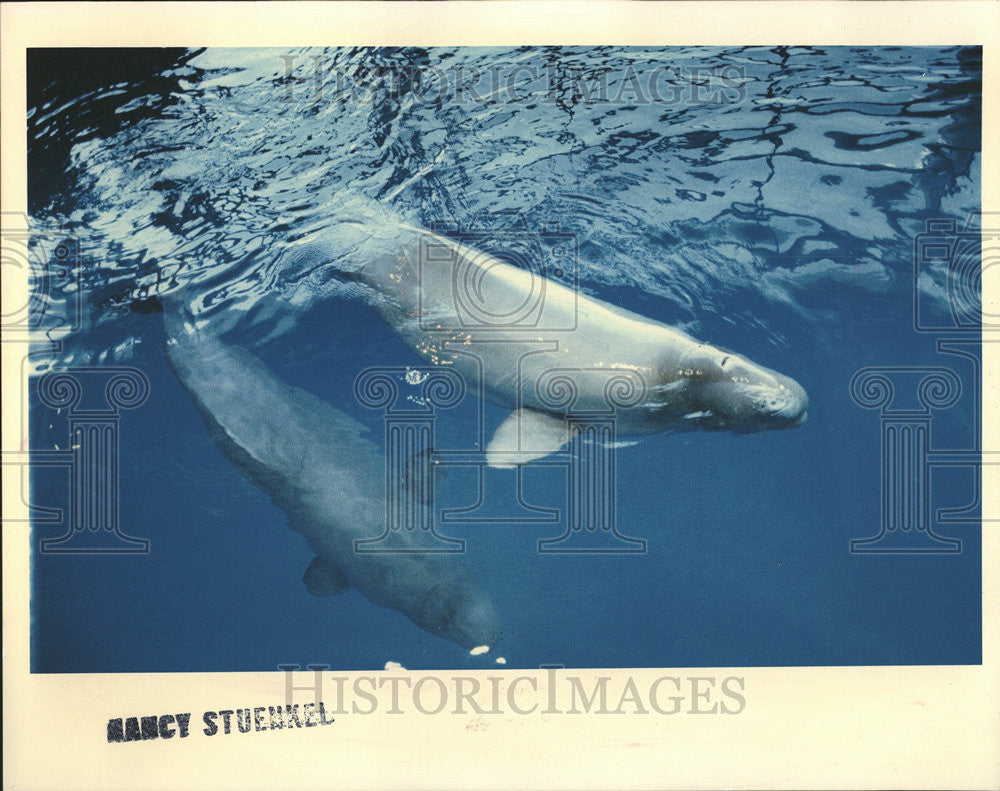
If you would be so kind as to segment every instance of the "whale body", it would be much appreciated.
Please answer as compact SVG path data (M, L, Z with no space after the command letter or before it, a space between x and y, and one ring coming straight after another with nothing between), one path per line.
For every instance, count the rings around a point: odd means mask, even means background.
M497 467L513 467L556 451L574 436L573 415L613 412L616 432L626 436L690 430L725 430L738 433L797 427L806 420L808 399L804 389L791 378L757 364L742 355L703 343L675 328L597 300L530 268L514 266L470 243L401 222L369 217L335 222L287 251L287 271L321 273L344 284L346 292L361 296L408 346L433 365L450 366L463 376L471 391L512 411L496 431L486 450L487 463Z
M740 433L797 427L806 420L808 398L800 384L739 354L699 342L682 331L594 299L531 268L513 266L473 244L409 224L372 216L335 222L288 247L277 266L288 280L307 290L361 297L406 344L432 365L449 366L463 378L469 391L511 410L486 447L486 462L493 467L514 467L560 450L579 430L578 416L613 416L617 433L625 436L700 429ZM375 603L402 612L420 627L471 650L495 644L499 631L495 608L469 569L456 556L434 553L422 532L385 531L385 469L383 452L363 436L364 427L328 403L280 381L257 357L186 320L177 297L166 295L163 303L169 363L199 410L215 444L244 475L271 497L317 554L303 577L313 595L335 595L351 586ZM434 459L429 448L408 469L402 485L416 508L432 508L417 478ZM356 552L356 541L384 536L380 553Z
M494 645L499 632L496 610L471 571L454 555L428 553L423 532L385 531L384 453L363 435L366 429L347 415L309 393L281 382L256 356L188 323L178 305L163 301L168 362L200 412L214 442L236 468L264 492L287 514L290 526L304 537L316 555L303 578L311 594L331 597L352 586L373 603L399 611L427 632L447 639L467 649ZM355 540L379 539L378 553L356 551Z

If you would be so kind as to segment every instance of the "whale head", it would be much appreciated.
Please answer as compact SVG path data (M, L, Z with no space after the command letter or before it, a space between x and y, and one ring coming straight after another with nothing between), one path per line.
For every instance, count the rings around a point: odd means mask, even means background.
M419 627L470 650L496 646L499 635L499 620L491 600L469 572L461 572L454 577L441 582L429 591L407 614ZM479 649L476 653L486 653Z
M660 386L653 406L662 410L674 429L720 430L741 433L799 427L807 418L808 397L803 387L789 377L759 365L736 353L701 344L664 371L666 384Z

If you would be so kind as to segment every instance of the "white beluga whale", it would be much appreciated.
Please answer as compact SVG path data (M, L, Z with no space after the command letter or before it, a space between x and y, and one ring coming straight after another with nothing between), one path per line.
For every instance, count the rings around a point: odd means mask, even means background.
M334 222L289 248L282 266L304 282L328 290L331 277L343 293L362 297L406 344L432 365L452 366L480 396L512 410L487 443L486 460L493 467L512 467L557 451L573 437L577 424L573 415L613 412L617 435L630 436L699 429L741 433L797 427L806 420L808 397L795 380L757 364L742 355L699 342L682 331L597 300L529 268L517 267L463 241L378 215Z
M162 298L169 363L201 414L213 440L231 463L286 513L290 527L303 535L316 556L302 578L312 595L332 596L352 587L376 604L399 611L424 630L477 652L496 644L500 629L493 603L458 555L433 553L428 536L421 531L385 530L385 467L383 451L364 436L366 429L347 415L313 395L282 382L264 363L246 350L227 344L209 330L188 320L175 297ZM356 540L380 539L378 552L357 552Z
M340 220L290 243L274 266L282 282L273 303L318 295L361 298L415 352L432 365L449 367L463 378L469 391L510 410L485 447L486 462L493 467L516 467L560 450L579 430L581 416L612 416L618 437L698 429L743 433L800 426L806 418L808 399L801 385L736 353L702 343L679 330L597 300L529 268L516 267L471 244L371 212L360 219ZM457 555L436 553L431 537L419 531L386 530L386 467L382 450L362 435L366 429L332 405L283 382L250 352L222 341L211 318L190 319L176 294L161 295L169 363L200 412L212 438L229 460L287 514L290 527L302 534L316 555L302 577L312 595L332 596L352 587L374 603L402 612L424 630L447 639L478 655L495 645L501 631L492 601ZM436 451L428 447L412 458L399 485L415 508L431 509ZM397 552L359 552L357 542L378 537ZM233 319L224 315L216 328Z

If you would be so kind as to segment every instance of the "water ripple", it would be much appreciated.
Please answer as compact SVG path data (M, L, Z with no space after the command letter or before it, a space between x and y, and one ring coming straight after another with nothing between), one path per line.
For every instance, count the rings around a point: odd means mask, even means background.
M905 288L913 237L928 216L963 217L978 206L981 69L978 50L955 48L521 48L214 50L160 52L121 72L80 78L79 85L34 84L28 118L32 215L36 228L67 228L80 238L79 268L94 305L91 334L79 343L118 348L128 327L127 303L183 279L199 287L198 312L252 308L264 295L297 289L302 310L331 291L318 285L313 300L297 285L302 273L280 271L281 250L339 216L370 213L372 200L383 205L381 220L465 226L512 212L534 231L556 223L579 241L583 288L612 301L653 300L644 310L680 324L724 327L749 304L757 306L752 331L779 345L781 321L836 321L846 304L823 291L850 289L871 293Z

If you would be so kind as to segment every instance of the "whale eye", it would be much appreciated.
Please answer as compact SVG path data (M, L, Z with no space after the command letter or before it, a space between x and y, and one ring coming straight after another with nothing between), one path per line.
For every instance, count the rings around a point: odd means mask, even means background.
M720 367L725 367L726 363L730 358L729 354L723 358L723 359L720 364Z

